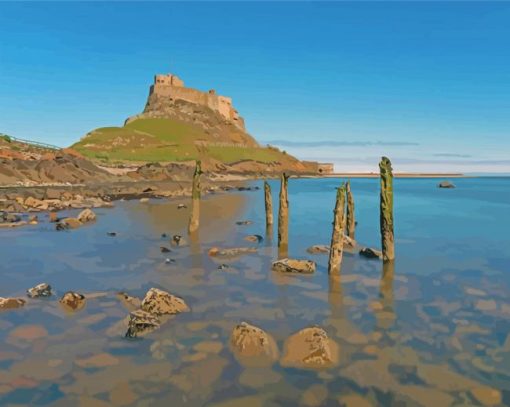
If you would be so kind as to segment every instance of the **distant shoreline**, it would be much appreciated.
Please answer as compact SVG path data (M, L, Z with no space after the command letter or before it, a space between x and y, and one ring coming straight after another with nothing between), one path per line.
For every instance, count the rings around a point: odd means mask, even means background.
M396 178L466 178L470 176L460 173L395 173L394 176ZM379 178L381 174L377 173L335 173L329 174L318 175L317 178L336 178L340 177L345 178ZM311 176L311 178L315 178L315 176Z

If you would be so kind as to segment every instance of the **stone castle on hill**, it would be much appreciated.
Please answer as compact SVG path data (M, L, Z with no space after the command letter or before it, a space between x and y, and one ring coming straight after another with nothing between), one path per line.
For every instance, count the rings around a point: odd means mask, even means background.
M210 90L206 92L191 88L185 87L184 83L180 78L173 74L159 74L154 76L154 82L150 89L150 95L155 95L161 98L167 98L171 100L182 100L191 103L207 107L221 115L225 119L230 122L243 131L245 131L245 126L243 118L239 114L237 110L232 107L232 99L228 97L216 94L215 90Z

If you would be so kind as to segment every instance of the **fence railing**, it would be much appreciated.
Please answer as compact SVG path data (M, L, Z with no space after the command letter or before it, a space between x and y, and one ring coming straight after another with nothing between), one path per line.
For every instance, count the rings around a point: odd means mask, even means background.
M0 137L2 137L14 142L18 142L27 144L35 146L42 148L54 150L59 150L62 148L57 146L46 143L39 142L25 139L19 138L5 134L0 133Z

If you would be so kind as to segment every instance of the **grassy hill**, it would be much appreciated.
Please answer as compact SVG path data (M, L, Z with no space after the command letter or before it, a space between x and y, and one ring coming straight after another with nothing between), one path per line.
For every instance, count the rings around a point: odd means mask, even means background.
M224 163L229 164L244 160L252 160L265 163L297 161L296 159L275 148L269 147L244 147L222 143L214 142L209 134L198 126L167 118L142 118L130 122L122 127L111 127L99 128L89 133L77 143L71 147L88 158L108 163L135 162L170 162L212 158Z

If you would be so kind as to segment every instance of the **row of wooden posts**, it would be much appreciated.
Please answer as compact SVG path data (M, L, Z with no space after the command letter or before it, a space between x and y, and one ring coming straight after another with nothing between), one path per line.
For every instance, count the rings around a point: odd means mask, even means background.
M348 181L337 188L336 203L333 212L333 224L328 265L328 274L340 274L343 252L344 234L353 240L355 240L355 232L354 198ZM391 162L387 157L383 157L379 163L380 173L380 230L383 261L389 262L395 259L394 245L393 200L393 176ZM288 249L288 229L289 219L288 183L289 175L283 173L281 177L278 218L278 248L280 253L286 253ZM200 188L201 162L197 161L192 183L192 206L188 229L189 233L197 232L199 225L200 197ZM266 231L272 230L273 222L273 210L271 188L266 180L264 186L266 221Z

